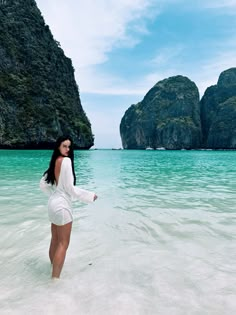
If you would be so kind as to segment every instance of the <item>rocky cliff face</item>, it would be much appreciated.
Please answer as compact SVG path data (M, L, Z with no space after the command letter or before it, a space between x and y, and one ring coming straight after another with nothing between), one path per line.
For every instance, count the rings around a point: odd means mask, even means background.
M90 123L81 105L78 89L74 76L74 70L70 59L66 57L58 42L54 40L49 28L44 22L34 0L1 0L0 5L0 148L49 148L58 136L62 134L70 134L73 138L77 148L90 148L93 144L93 137Z
M219 77L217 85L207 88L200 102L196 85L186 77L178 76L163 80L159 82L147 93L142 102L131 106L126 112L121 121L120 128L120 132L124 149L144 149L149 146L153 148L163 147L167 149L179 149L183 148L188 149L204 148L213 149L236 149L236 68L231 68L221 73Z
M195 84L187 78L182 76L175 76L159 82L149 91L141 102L130 107L126 112L121 121L120 130L123 148L128 149L144 149L149 146L155 149L161 147L168 149L188 149L199 148L201 144L201 129L200 116L199 95L198 90Z
M201 100L201 116L203 135L203 147L207 148L218 149L236 149L236 68L231 68L221 73L219 77L217 85L209 87L204 94Z

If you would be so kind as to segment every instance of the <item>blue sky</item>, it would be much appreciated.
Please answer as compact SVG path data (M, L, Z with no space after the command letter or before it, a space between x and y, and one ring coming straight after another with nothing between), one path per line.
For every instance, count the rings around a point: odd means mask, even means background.
M67 56L72 59L83 108L91 122L96 148L121 148L121 141L119 131L119 125L122 117L131 104L135 104L143 99L146 93L159 81L174 75L185 75L197 84L201 97L207 87L216 84L220 73L228 68L236 67L236 0L195 0L194 2L187 0L96 0L49 0L35 0L52 32L55 39L60 42L62 48Z

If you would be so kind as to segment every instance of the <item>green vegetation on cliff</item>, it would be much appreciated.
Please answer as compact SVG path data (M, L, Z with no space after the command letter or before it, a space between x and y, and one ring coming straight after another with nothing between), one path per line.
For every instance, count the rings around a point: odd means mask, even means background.
M203 135L203 146L207 148L218 149L236 149L236 68L231 68L224 71L220 74L217 84L208 88L205 92L201 100L201 116Z
M90 148L94 141L90 123L81 105L78 87L75 81L73 67L70 59L66 57L58 42L54 40L49 28L46 24L34 0L8 0L0 2L0 147L31 148L48 148L60 134L70 134L78 148Z
M236 68L231 68L222 72L219 77L218 84L207 88L200 102L199 97L198 90L194 82L185 77L181 76L170 77L159 82L148 92L142 101L135 105L131 105L125 113L121 121L120 127L120 131L123 147L126 149L144 149L151 146L153 148L163 147L167 149L194 149L198 148L217 149L236 149Z
M200 116L199 95L198 90L195 84L187 78L182 76L175 76L158 82L146 95L142 101L135 105L132 105L126 112L121 121L120 128L120 132L124 149L144 149L147 147L157 148L162 147L169 149L186 149L199 148L201 141L201 129Z

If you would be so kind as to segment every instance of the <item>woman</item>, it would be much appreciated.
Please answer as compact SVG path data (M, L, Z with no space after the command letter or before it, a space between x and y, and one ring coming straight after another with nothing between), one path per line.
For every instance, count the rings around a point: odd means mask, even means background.
M46 193L51 194L48 203L48 213L51 224L51 241L49 251L49 255L52 266L52 278L59 278L61 273L70 239L73 218L72 215L72 210L71 206L72 200L77 200L79 199L84 202L94 202L97 198L95 193L87 191L75 186L76 182L76 178L74 170L74 160L73 143L70 137L66 136L65 137L61 137L56 141L55 148L50 161L49 167L45 172L40 182L40 188Z

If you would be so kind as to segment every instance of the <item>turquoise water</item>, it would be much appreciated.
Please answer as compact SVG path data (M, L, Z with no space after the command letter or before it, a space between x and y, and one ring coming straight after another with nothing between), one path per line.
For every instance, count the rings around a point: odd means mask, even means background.
M173 315L192 314L236 314L236 248L236 210L235 206L236 174L236 151L141 151L105 150L75 151L75 162L78 184L82 187L96 192L100 198L93 204L87 205L79 203L74 203L74 220L71 241L61 279L56 282L51 281L50 276L51 271L48 256L48 247L50 239L50 227L47 216L47 197L39 190L38 183L43 172L47 168L51 151L14 151L0 150L0 246L1 250L0 263L0 296L1 314L116 314L122 315L149 314Z

